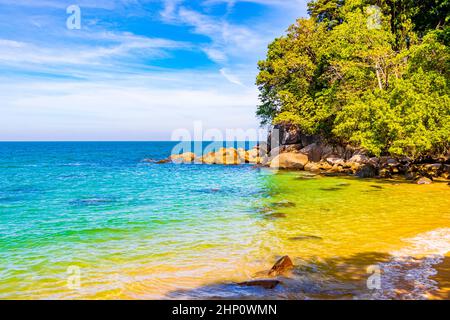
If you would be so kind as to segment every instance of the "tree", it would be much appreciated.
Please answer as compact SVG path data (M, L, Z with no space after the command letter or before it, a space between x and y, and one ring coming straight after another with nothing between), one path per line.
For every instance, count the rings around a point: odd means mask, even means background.
M446 20L440 8L446 8L448 1L444 1L436 8L431 6L432 0L426 1L430 6L416 5L411 0L316 0L308 4L310 19L300 19L289 28L286 35L276 39L269 47L267 59L258 63L260 71L257 80L262 103L257 112L263 123L296 125L301 131L310 134L318 134L328 139L360 146L377 155L384 154L406 155L418 157L449 151L450 123L450 59L449 48L445 41ZM383 14L375 26L369 22L373 14L371 5L377 5ZM417 18L417 10L429 12L425 18Z

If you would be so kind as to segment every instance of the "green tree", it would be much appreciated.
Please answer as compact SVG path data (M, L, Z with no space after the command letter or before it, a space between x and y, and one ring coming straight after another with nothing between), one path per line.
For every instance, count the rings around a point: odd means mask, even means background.
M286 35L276 39L269 47L267 59L258 63L260 72L257 78L261 102L257 112L263 123L295 125L305 133L319 134L328 139L361 146L376 155L385 154L408 155L414 157L421 157L431 153L442 153L449 150L450 124L450 65L449 48L445 41L447 18L441 9L449 5L447 0L434 7L432 0L416 5L411 0L316 0L308 4L310 19L300 19L289 28ZM377 5L383 14L373 25L373 5ZM417 11L428 12L424 17L418 18Z

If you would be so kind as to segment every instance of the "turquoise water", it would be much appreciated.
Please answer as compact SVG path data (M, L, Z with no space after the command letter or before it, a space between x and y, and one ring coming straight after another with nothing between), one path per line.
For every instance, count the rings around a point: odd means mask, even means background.
M243 297L252 298L365 298L373 294L366 289L366 267L380 262L390 278L385 281L389 286L375 297L395 297L397 284L411 293L409 281L413 280L429 290L438 290L440 285L429 279L434 267L450 250L450 187L444 182L421 187L405 181L365 180L348 177L321 177L302 172L281 172L245 165L232 166L189 164L158 164L142 161L146 159L163 159L170 155L175 142L124 142L56 143L0 143L0 299L113 299ZM276 259L287 253L298 267L299 272L272 291L258 288L236 286L236 282L249 280L261 271L269 269ZM415 271L416 279L398 280L399 255L434 255ZM424 289L414 291L414 298L424 296Z
M74 265L81 268L85 290L82 294L96 296L114 289L110 277L128 270L151 266L155 260L174 265L189 265L198 255L202 256L208 251L227 250L229 245L243 245L252 227L248 214L253 200L263 194L262 183L264 175L249 166L234 167L166 164L160 165L142 162L146 158L161 159L169 156L175 143L169 142L146 143L0 143L0 298L21 297L37 298L48 297L71 297L75 294L66 290L67 267Z

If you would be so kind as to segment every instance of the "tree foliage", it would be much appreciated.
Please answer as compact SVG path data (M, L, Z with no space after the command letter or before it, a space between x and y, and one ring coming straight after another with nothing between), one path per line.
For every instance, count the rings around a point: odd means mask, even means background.
M276 39L269 45L267 58L258 64L260 72L257 78L261 101L257 113L263 124L293 124L306 134L319 134L331 140L362 146L375 155L387 154L419 157L448 151L450 144L450 54L448 43L449 1L428 0L419 2L410 0L315 0L308 4L310 18L299 19L287 31L286 35Z

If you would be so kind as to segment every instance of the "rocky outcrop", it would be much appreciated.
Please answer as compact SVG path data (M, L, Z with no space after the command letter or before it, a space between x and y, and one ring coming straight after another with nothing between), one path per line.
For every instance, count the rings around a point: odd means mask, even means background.
M304 154L300 153L295 153L292 152L288 153L282 153L276 156L271 160L270 165L271 168L281 169L285 169L302 170L308 162L308 156Z
M143 162L157 163L159 164L171 162L178 163L196 163L226 165L253 164L257 167L266 166L274 169L305 170L315 174L332 175L351 175L363 178L392 178L396 176L401 176L416 183L421 178L427 178L431 180L436 179L450 179L450 159L425 159L426 163L416 163L408 157L371 157L363 150L349 146L332 145L315 136L308 136L302 135L293 127L282 129L280 141L286 143L270 149L270 145L262 143L249 150L241 148L223 148L198 156L191 152L187 152L182 154L172 155L167 159L160 160L144 159Z

